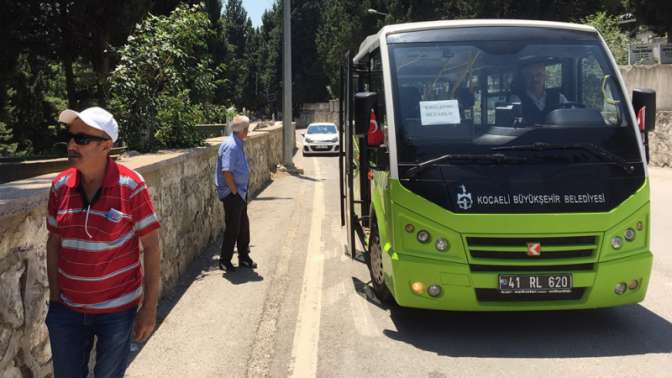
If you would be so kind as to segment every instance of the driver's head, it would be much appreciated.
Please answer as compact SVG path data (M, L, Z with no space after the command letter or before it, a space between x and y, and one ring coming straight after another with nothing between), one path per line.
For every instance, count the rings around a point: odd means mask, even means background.
M542 63L535 63L525 66L522 71L525 83L525 87L527 91L531 92L537 95L542 95L544 90L546 76L545 69L545 65Z

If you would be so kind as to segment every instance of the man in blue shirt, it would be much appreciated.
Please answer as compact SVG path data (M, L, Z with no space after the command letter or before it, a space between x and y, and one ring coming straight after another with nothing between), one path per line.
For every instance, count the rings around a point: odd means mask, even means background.
M233 255L234 245L237 245L239 265L253 269L258 266L249 256L249 246L250 240L249 221L247 213L247 200L249 176L249 168L244 148L249 128L249 118L245 116L235 116L231 126L232 134L223 141L219 147L215 178L219 199L223 202L225 213L225 232L221 252L219 264L220 269L232 272L237 269L231 262Z

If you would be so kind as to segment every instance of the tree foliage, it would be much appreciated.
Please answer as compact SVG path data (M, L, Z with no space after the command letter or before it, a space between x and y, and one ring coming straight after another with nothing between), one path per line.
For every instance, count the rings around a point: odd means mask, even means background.
M670 36L671 2L660 0L602 0L589 2L578 0L291 0L293 83L282 83L283 1L278 0L263 14L261 26L254 28L241 0L145 0L127 1L105 0L27 0L5 3L0 14L0 104L0 153L45 152L52 148L52 137L57 133L56 116L66 106L78 109L94 105L111 106L122 127L124 139L134 148L143 150L200 143L193 126L197 122L223 122L231 105L245 110L252 116L276 116L282 109L282 90L284 85L292 85L295 113L306 102L323 101L339 94L339 69L346 51L356 52L364 38L388 24L429 20L473 18L509 18L585 22L594 25L602 34L619 62L624 62L626 38L618 29L614 16L625 11L633 11L639 20ZM367 13L369 7L388 14L384 17Z
M672 3L668 0L624 0L624 3L627 9L634 13L639 23L649 25L654 30L667 35L668 43L672 43Z
M179 7L168 16L149 16L136 29L120 52L120 62L111 77L113 109L120 121L120 128L130 148L143 151L164 147L186 147L199 142L195 125L203 120L195 104L212 100L214 93L214 74L207 44L211 32L209 20L201 5L191 6L184 5Z
M265 11L262 17L262 24L258 30L257 35L259 43L257 53L257 76L255 85L257 96L257 109L262 113L269 115L278 114L281 109L282 58L282 16L281 9L277 1L270 10Z
M591 25L597 29L605 40L618 64L627 64L628 56L628 38L619 28L616 16L610 15L605 12L599 12L582 19L580 22Z

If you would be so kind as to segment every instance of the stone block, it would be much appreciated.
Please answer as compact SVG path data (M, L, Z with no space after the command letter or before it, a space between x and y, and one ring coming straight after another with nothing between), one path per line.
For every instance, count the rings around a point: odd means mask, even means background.
M22 262L17 262L0 274L0 297L3 303L0 307L0 323L8 324L14 328L18 328L24 324L24 320L23 301L20 290L20 280L25 268Z

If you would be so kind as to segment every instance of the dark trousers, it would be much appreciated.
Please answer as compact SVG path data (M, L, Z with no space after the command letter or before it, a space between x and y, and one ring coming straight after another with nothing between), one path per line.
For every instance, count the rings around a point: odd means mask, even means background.
M230 194L222 200L225 212L225 231L221 251L220 261L226 262L230 262L233 256L234 245L237 245L238 255L239 260L247 258L249 254L250 233L249 226L249 219L247 213L247 203L238 195Z
M96 351L96 361L94 369L95 378L122 378L127 367L134 319L137 311L137 307L115 313L103 314L85 314L73 311L61 303L51 302L49 306L46 322L48 328L52 352L54 378L85 378L88 374L88 363L94 340L94 335L97 336Z

